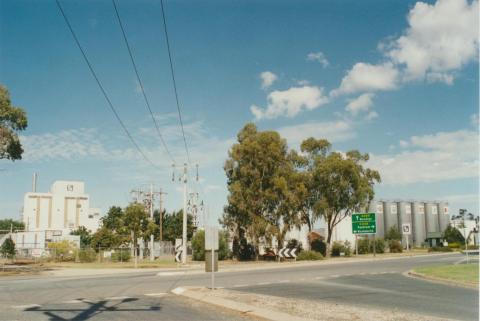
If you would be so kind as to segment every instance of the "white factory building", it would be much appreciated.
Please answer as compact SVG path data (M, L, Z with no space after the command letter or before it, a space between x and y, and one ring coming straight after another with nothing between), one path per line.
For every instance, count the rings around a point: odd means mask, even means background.
M29 252L34 249L39 253L43 252L49 242L59 241L64 239L79 243L79 237L69 235L73 231L83 226L94 233L99 227L100 221L100 210L96 208L90 208L90 196L85 193L85 186L84 182L76 181L55 181L51 187L50 191L45 193L33 191L25 194L22 219L25 225L25 231L14 233L12 237L18 249L24 252Z

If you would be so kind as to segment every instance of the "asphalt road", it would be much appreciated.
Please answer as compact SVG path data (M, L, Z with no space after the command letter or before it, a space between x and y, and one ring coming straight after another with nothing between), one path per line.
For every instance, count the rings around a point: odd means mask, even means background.
M217 273L216 278L216 286L247 292L252 292L287 297L295 297L312 300L324 300L392 309L397 309L429 315L466 320L478 320L478 291L433 283L406 277L401 274L413 267L456 262L463 257L458 254L411 257L398 259L288 267L246 271ZM20 277L0 279L0 320L195 320L243 320L247 317L229 311L203 305L168 293L175 287L188 285L197 286L210 286L210 275L205 273L180 275L157 275L157 271L103 276L77 277Z

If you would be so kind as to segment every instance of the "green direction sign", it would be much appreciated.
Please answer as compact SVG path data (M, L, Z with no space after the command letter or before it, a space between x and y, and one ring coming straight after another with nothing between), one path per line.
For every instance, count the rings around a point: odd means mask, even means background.
M376 217L375 213L354 213L356 214L352 214L352 230L353 234L376 234Z

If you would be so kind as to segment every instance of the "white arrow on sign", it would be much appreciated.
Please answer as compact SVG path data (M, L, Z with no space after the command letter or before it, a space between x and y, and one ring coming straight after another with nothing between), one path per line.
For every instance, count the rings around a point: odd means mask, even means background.
M296 250L298 249L294 248L293 249L287 248L286 247L281 249L280 248L279 255L280 257L285 258L296 258Z
M181 261L181 259L182 251L180 250L181 251L177 251L175 257L175 261L178 263L182 262Z

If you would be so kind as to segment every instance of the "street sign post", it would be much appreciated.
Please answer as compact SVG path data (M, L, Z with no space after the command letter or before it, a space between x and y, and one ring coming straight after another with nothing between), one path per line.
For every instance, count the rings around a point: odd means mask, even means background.
M352 216L352 233L355 234L355 241L356 255L358 255L358 246L357 235L374 234L374 247L373 245L374 253L374 257L376 254L376 242L375 238L376 234L376 213L353 213Z
M218 227L214 226L207 226L205 229L205 260L206 272L211 272L211 289L214 290L214 272L218 271L218 256L217 252L219 248L219 234ZM211 259L210 264L208 264L208 259ZM210 257L207 255L210 254Z
M411 224L409 223L406 223L402 224L402 235L405 235L406 237L406 243L407 251L409 251L409 235L411 235Z

